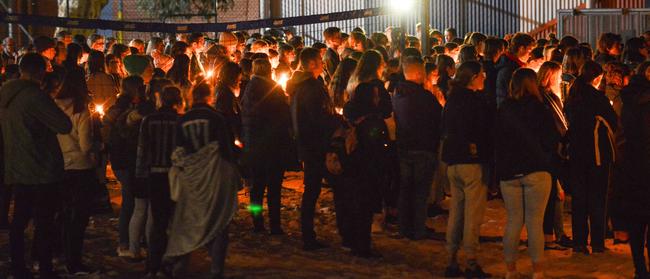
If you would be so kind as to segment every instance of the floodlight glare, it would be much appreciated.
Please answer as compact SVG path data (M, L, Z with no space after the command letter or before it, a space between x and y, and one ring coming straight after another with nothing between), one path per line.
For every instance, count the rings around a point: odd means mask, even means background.
M415 5L414 5L416 0L391 0L390 5L391 9L399 13L405 13L411 11Z

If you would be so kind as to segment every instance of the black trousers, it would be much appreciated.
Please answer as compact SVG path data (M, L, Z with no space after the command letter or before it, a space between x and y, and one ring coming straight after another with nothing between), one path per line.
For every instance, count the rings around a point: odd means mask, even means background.
M543 230L545 235L554 235L555 219L555 206L558 201L557 192L557 186L558 180L556 176L552 176L552 181L550 194L545 210L543 222ZM560 236L556 236L559 238Z
M335 190L335 200L337 225L342 241L343 245L352 249L353 253L364 254L370 252L371 248L371 232L373 212L372 204L377 202L372 199L377 196L371 194L373 184L376 188L378 185L373 183L372 176L370 179L363 175L352 178L347 178L341 179L341 184L336 185Z
M54 216L57 205L59 193L58 183L50 184L28 185L15 185L14 190L14 217L11 225L10 236L10 245L11 267L14 272L19 272L25 268L25 231L29 221L33 218L35 229L35 237L34 241L37 248L37 254L34 258L38 259L41 272L47 272L53 270L52 261L52 245L56 240L51 237L54 235Z
M572 193L572 223L574 242L576 246L587 246L587 238L591 234L591 246L597 248L604 248L605 244L607 201L607 193L610 180L610 163L604 163L600 166L580 166L571 168L571 173L572 181L571 185Z
M636 274L641 275L645 275L647 276L649 268L647 264L647 260L644 254L644 247L647 249L650 256L650 216L644 216L637 218L628 224L628 228L630 239L630 245Z
M148 182L148 190L153 221L151 233L149 237L149 250L147 260L147 272L155 274L161 269L163 257L166 250L168 238L167 231L168 226L173 213L174 203L171 199L170 194L168 175L167 173L154 173L150 175Z
M68 265L72 267L78 267L82 262L82 256L84 236L91 215L92 203L95 199L94 198L97 181L96 174L93 168L88 170L66 170L61 189L63 229L64 251Z
M265 189L267 189L267 202L269 213L269 218L271 230L281 230L281 218L280 214L281 202L281 196L282 180L284 172L283 167L278 164L269 163L267 166L252 167L252 186L250 199L251 200L250 204L261 209L262 207ZM264 220L262 210L257 211L253 211L253 222L256 229L264 229Z
M316 203L321 192L322 184L322 180L325 176L326 170L324 163L325 163L325 154L321 152L308 152L303 153L304 175L304 191L301 204L301 226L303 242L311 242L316 240L316 234L314 230L314 219Z
M12 190L12 186L10 185L4 184L4 182L0 181L0 225L8 225L9 223L9 212L10 204L13 192Z

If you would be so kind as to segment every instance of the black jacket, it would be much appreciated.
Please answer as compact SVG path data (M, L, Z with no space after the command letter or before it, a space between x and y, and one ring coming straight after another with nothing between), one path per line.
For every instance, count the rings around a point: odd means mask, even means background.
M603 53L598 52L595 56L594 59L595 62L604 66L606 64L610 62L614 62L619 60L618 57Z
M497 113L496 136L496 155L497 175L500 180L509 180L538 171L545 171L551 173L553 169L553 158L558 146L560 135L555 125L552 112L547 108L543 102L532 97L527 97L519 100L509 99L504 100Z
M502 55L497 63L496 68L497 73L496 78L496 85L495 89L497 105L500 105L503 100L508 96L509 86L514 71L521 67L519 63L510 54L506 53L507 54ZM486 79L486 83L488 83L489 79Z
M334 50L330 48L328 48L325 53L323 57L323 60L326 73L330 78L333 76L340 62L340 57L338 53Z
M490 163L493 156L493 129L494 115L490 115L491 110L480 95L481 93L472 91L465 88L452 88L443 111L442 128L442 160L450 165L459 164Z
M196 152L206 145L215 141L219 143L220 153L224 158L232 162L237 160L238 149L234 144L234 138L224 116L207 104L197 104L178 120L176 145L180 147L184 147L188 154Z
M571 88L565 107L565 111L569 125L568 131L570 164L589 165L597 166L605 162L613 162L615 155L614 150L615 144L613 138L617 125L617 117L609 101L604 92L600 91L578 78ZM593 142L597 140L598 146Z
M395 115L397 142L399 148L403 150L415 150L437 152L438 145L440 138L440 127L442 112L442 108L431 92L425 90L423 86L409 81L402 81L397 87L393 99L393 108Z
M216 99L215 106L216 110L220 113L225 117L227 122L231 129L232 133L235 138L240 138L241 126L241 115L240 117L241 110L239 100L229 88L223 87L217 87L216 92Z
M171 155L176 147L176 142L177 123L179 116L173 108L163 107L156 112L148 116L143 119L140 128L138 143L136 166L136 177L141 178L147 178L152 173L167 173L171 165Z
M290 132L291 126L291 119L288 101L281 87L272 80L264 77L253 76L242 94L242 140L244 145L242 161L247 165L253 165L257 163L264 163L287 164L286 158L291 142Z
M304 73L299 77L294 80L294 92L291 98L291 113L294 135L298 143L300 153L309 152L323 152L329 147L329 139L337 125L334 109L323 81Z
M108 111L104 119L104 123L110 127L110 132L108 140L108 148L112 168L116 170L126 170L135 171L136 165L138 141L141 121L146 116L155 111L154 105L149 102L132 103L128 96L120 96L112 107Z
M376 114L382 118L389 118L391 115L393 110L391 102L391 98L382 81L377 79L368 82L360 83L355 90L353 94L351 94L351 99L345 106L345 118L354 120L367 114ZM379 100L377 105L370 105L373 101L375 97Z
M624 147L624 159L622 163L624 176L623 190L625 212L632 216L643 216L650 219L650 206L647 205L650 200L650 88L650 82L645 77L639 76L634 76L627 87L623 88L621 94L623 103L622 112L622 126L625 132L626 143Z
M490 105L496 107L496 92L498 71L497 64L491 61L485 60L482 61L483 69L486 73L486 77L484 85L484 96Z

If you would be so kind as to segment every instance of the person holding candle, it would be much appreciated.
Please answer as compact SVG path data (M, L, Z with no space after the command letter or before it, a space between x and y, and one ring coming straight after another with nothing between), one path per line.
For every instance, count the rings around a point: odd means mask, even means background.
M281 225L280 214L282 179L288 160L287 156L291 142L290 134L291 120L288 101L281 87L271 79L272 69L268 59L255 59L253 63L253 75L242 95L241 104L243 153L242 158L242 164L251 169L252 178L251 201L251 212L253 216L254 232L266 232L262 211L262 203L265 189L267 189L267 201L268 205L271 235L284 235Z
M233 136L238 140L241 138L241 118L240 95L241 88L240 87L242 76L240 66L233 62L226 62L221 68L219 73L217 85L215 89L215 94L216 98L215 105L216 110L220 112L226 119L232 131Z

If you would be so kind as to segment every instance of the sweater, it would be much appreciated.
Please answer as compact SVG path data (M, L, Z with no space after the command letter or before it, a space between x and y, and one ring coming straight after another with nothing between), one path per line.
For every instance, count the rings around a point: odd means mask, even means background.
M417 84L410 81L402 81L397 87L393 99L393 107L397 130L397 143L399 148L403 150L410 150L427 151L436 153L440 137L440 128L442 112L442 108L432 93L424 89L422 85Z

